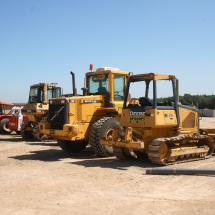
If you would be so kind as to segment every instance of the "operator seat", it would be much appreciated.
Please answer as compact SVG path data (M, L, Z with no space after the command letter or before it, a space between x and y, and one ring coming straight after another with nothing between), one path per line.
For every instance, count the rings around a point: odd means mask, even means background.
M145 97L140 97L139 99L139 103L141 107L145 108L147 106L152 106L153 105L150 99Z
M108 93L107 89L104 87L99 87L98 89L98 93L103 95L107 95Z

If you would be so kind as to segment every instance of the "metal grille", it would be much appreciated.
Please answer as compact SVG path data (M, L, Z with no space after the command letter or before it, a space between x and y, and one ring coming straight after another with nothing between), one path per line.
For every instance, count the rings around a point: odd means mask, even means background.
M66 104L49 104L49 107L48 120L50 123L51 129L59 130L63 130L63 127L66 122Z

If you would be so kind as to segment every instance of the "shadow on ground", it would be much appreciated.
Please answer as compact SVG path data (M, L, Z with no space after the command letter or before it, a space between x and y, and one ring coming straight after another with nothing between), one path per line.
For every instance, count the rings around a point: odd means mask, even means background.
M83 166L89 168L95 167L108 168L123 170L127 170L129 167L134 166L145 168L154 167L156 166L152 164L147 160L128 160L130 161L124 160L126 161L119 160L114 157L102 158L95 157L91 149L87 148L85 151L78 153L66 153L60 149L49 149L45 150L31 151L27 154L9 157L10 158L20 160L35 160L47 162L59 161L66 158L71 158L72 162L69 162L70 164Z
M86 150L80 153L74 153L76 154L70 153L66 153L60 149L48 149L46 150L30 151L29 154L20 155L16 156L8 157L10 158L20 160L37 160L46 162L57 161L58 161L65 158L82 159L91 158L95 156L92 154L91 150L86 149Z
M32 145L44 146L59 147L59 144L58 146L56 142L38 142L34 141L36 142L25 142L25 144L30 145L31 145L34 146Z
M90 147L87 147L85 151L78 153L66 153L60 149L60 147L54 142L25 141L23 141L22 137L21 137L17 135L13 135L15 136L10 136L0 137L0 142L21 142L27 145L37 146L48 146L53 147L43 150L42 149L38 150L30 151L27 155L27 153L22 155L12 156L8 158L10 158L18 160L36 160L40 161L47 162L59 161L66 158L71 158L70 164L75 165L83 166L87 168L98 167L105 168L109 168L123 170L127 170L129 167L134 166L145 168L152 167L156 167L147 160L133 160L129 161L125 160L126 161L119 160L114 157L102 158L95 157Z
M25 144L30 145L34 145L45 146L60 147L55 143L57 142L53 140L51 141L46 141L30 140L23 140L23 138L19 135L12 135L8 136L6 135L1 135L0 138L0 142L23 142Z
M136 159L132 160L118 160L118 159L114 157L110 157L108 158L102 158L86 159L84 160L71 162L71 164L76 165L80 165L89 168L94 167L109 168L122 170L126 170L130 167L132 166L145 168L149 168L156 167L155 165L151 163L147 160L140 160Z

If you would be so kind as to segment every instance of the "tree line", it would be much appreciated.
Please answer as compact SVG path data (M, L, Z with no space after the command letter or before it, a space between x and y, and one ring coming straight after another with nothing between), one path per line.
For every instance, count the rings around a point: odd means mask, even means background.
M215 109L215 95L196 95L184 94L184 96L180 96L179 99L182 104L189 105L194 105L198 107L200 109L206 109L204 108L211 109Z

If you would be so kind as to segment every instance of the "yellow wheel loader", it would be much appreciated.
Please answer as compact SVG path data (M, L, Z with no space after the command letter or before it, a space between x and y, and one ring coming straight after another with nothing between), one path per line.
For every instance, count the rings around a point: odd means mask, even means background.
M47 114L49 104L48 101L49 99L54 98L61 96L62 92L62 89L55 83L38 83L40 84L35 84L30 87L29 98L28 103L24 106L22 110L24 117L24 119L22 128L21 133L23 138L25 139L29 139L34 138L39 139L41 135L39 135L38 126L39 121Z
M102 146L100 143L100 135L104 133L102 126L105 122L112 121L114 116L118 115L121 111L123 103L126 83L127 82L128 72L122 71L121 70L107 67L103 68L99 68L94 72L91 64L90 71L86 73L85 86L83 89L83 95L78 95L75 83L75 77L74 73L71 73L73 78L73 93L70 95L66 95L49 101L49 107L48 116L41 121L39 127L40 132L57 140L60 147L66 152L79 152L83 150L89 142L89 143L97 156L106 156L112 154L113 151L111 147ZM105 135L111 135L110 133Z
M131 75L128 80L122 113L119 117L117 121L107 122L103 124L103 129L109 130L112 133L107 138L104 133L100 141L103 146L113 147L115 155L120 159L149 157L148 158L151 162L160 165L166 165L177 162L181 162L205 158L210 156L214 150L214 134L209 130L201 131L199 128L199 117L198 110L191 106L185 106L179 103L178 81L174 75L163 75L151 73L147 74ZM170 96L166 97L162 96L162 91L164 95L171 92ZM136 93L136 96L132 95Z

